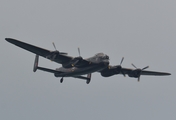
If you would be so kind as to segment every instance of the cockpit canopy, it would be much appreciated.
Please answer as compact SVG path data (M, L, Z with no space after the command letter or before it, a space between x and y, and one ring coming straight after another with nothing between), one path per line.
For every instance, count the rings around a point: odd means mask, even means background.
M98 53L94 56L101 58L102 59L109 60L109 56L103 53Z

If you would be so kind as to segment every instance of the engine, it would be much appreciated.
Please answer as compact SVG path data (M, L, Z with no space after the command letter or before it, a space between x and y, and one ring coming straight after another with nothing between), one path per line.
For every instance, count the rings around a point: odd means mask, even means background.
M101 70L101 75L104 77L108 77L112 76L116 74L120 74L121 70L121 66L109 66L109 67L102 71Z
M80 64L83 59L82 57L76 57L74 58L68 63L63 64L61 65L65 68L76 67L80 67L84 65Z
M58 59L56 58L60 55L66 55L68 54L64 52L60 52L57 50L50 52L50 54L45 57L48 59L49 59L53 61L56 59Z
M52 60L52 61L55 60L60 53L59 51L53 51L47 56L46 57L46 58Z
M137 69L132 71L127 75L130 77L139 78L141 74L142 70L141 69Z

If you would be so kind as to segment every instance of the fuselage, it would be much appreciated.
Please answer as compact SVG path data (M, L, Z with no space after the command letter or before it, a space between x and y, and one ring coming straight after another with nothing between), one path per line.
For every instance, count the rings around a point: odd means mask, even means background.
M101 71L106 68L108 67L109 63L109 57L106 55L102 53L99 53L94 56L86 59L86 60L90 62L89 65L87 65L83 67L76 67L66 68L62 67L55 69L60 73L56 73L55 76L58 77L67 77L78 76L87 74L99 71Z

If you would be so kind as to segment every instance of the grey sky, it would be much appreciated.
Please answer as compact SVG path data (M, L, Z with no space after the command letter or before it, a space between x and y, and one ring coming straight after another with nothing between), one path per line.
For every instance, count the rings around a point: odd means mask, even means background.
M40 0L32 0L28 1L20 0L1 0L0 3L0 37L1 41L0 48L0 53L1 57L0 68L1 73L0 78L0 119L5 120L54 120L59 119L76 120L81 119L88 120L93 119L100 120L115 120L119 119L126 120L167 120L172 120L176 119L176 98L175 75L176 67L175 65L176 57L175 53L176 49L175 37L176 29L176 0L149 0L145 1L141 0L86 0L52 0L48 1ZM81 48L81 55L85 58L89 57L99 52L104 52L110 56L110 63L113 65L118 65L122 57L125 57L122 67L133 68L130 63L134 63L138 67L150 66L149 70L166 71L172 73L172 76L162 77L141 76L141 82L138 83L136 79L125 77L119 75L108 78L104 78L98 73L93 73L91 82L88 86L84 81L72 78L66 78L62 85L59 83L59 79L52 74L39 71L32 73L34 59L35 55L22 49L10 44L3 39L6 37L12 37L47 49L54 50L52 43L54 41L58 50L68 52L72 56L78 56L77 47ZM60 65L40 57L39 65L52 68L60 67Z

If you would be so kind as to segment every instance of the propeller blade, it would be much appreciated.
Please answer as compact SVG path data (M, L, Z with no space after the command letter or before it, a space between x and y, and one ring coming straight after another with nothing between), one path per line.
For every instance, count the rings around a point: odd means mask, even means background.
M57 49L54 42L52 43L55 49L55 51L57 51L60 53L58 54L64 55L68 55L68 53L62 52L59 52Z
M80 60L76 60L72 65L73 68L79 61Z
M138 78L138 82L140 82L140 75Z
M52 43L56 51L57 51L56 47L54 42Z
M126 77L125 73L121 70L121 74L122 73L124 77Z
M137 67L132 63L131 65L137 69Z
M142 71L150 67L148 66L147 66L143 68Z
M138 70L140 70L140 73L138 77L138 82L140 82L140 76L142 71L150 67L148 66L147 66L142 69L137 68L134 64L130 64Z
M81 56L80 53L80 48L78 46L78 50L79 56Z
M121 65L124 59L124 57L122 57L122 59L120 63L120 65Z

